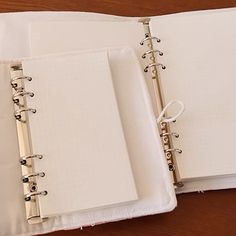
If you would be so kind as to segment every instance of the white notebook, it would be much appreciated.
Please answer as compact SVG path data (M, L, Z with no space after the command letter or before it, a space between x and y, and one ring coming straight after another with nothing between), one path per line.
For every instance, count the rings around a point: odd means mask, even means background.
M91 53L84 53L55 58L54 57L31 60L22 62L23 73L33 78L31 82L25 83L25 91L35 91L33 99L27 99L27 106L37 109L36 115L29 115L29 122L33 153L42 153L43 159L34 162L36 172L45 171L45 177L37 180L38 189L48 191L47 196L40 198L40 210L42 217L46 217L81 210L85 210L130 201L137 200L137 194L129 160L129 156L118 108L106 51Z
M235 50L236 30L231 26L236 18L236 9L229 9L187 13L145 18L119 17L89 13L28 13L0 15L0 50L1 54L0 105L1 112L0 123L1 131L0 154L1 158L0 169L0 179L4 179L3 187L5 191L0 195L0 212L7 212L0 219L1 235L29 235L40 234L57 230L74 228L171 211L176 207L175 193L228 188L236 188L236 166L233 149L236 111L233 104L234 99L236 48ZM166 121L177 114L180 107L172 105L174 99L181 106L185 105L185 111L174 123ZM157 119L167 104L171 104L163 118Z

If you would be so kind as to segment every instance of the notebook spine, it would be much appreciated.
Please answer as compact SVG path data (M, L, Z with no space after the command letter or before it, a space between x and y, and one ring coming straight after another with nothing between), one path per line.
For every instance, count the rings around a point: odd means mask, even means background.
M150 72L152 78L152 82L155 94L156 102L157 109L159 112L163 110L165 106L164 97L158 71L160 68L164 70L166 69L166 66L158 62L158 56L163 56L164 54L163 52L155 48L154 45L157 43L161 43L161 39L155 36L151 36L150 25L149 27L150 18L139 19L141 20L139 21L144 25L145 37L140 43L141 46L147 46L148 50L142 54L142 58L150 61L144 69L144 72ZM182 149L174 148L173 143L173 138L179 138L179 134L171 131L169 122L160 122L159 128L164 150L164 151L169 169L172 173L174 186L177 187L183 187L183 182L181 181L176 161L176 154L182 153ZM166 113L164 117L168 117Z
M27 106L27 99L34 97L34 93L31 91L26 91L24 84L33 81L31 77L23 75L23 71L21 63L17 63L10 66L11 85L13 93L12 98L14 106L14 116L16 120L20 156L19 161L20 166L21 164L22 176L22 180L24 192L23 200L25 201L26 211L26 216L29 223L38 223L43 221L40 215L39 200L39 196L47 195L47 190L39 190L37 182L38 178L43 178L46 174L43 172L36 172L34 166L34 159L42 160L43 156L42 154L34 154L32 151L30 136L29 127L29 113L36 114L36 109Z

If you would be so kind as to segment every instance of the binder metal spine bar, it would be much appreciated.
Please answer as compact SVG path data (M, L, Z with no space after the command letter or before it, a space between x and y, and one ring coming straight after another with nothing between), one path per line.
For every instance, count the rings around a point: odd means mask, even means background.
M27 107L27 99L33 99L34 93L31 91L26 91L25 89L24 82L30 82L33 78L23 75L23 71L21 63L15 63L10 66L10 71L11 83L13 94L12 99L14 106L15 111L13 115L15 116L18 137L20 157L19 158L19 165L21 165L22 175L22 181L24 193L24 196L22 196L22 201L25 201L26 213L27 220L29 224L39 223L43 221L40 215L39 200L39 195L46 195L48 191L44 190L38 190L37 182L38 178L44 177L46 173L42 172L35 172L34 163L34 159L42 159L44 155L38 154L33 154L29 129L29 115L33 115L33 113L36 113L36 109Z
M154 43L160 43L162 40L152 35L151 36L150 24L149 26L150 18L143 18L138 21L143 24L144 28L145 36L143 40L139 43L142 45L146 44L148 47L148 49L142 56L143 59L147 58L150 60L148 65L144 68L144 72L150 71L152 79L152 84L154 89L156 104L158 112L160 112L164 109L165 105L164 97L162 88L160 78L158 71L158 68L166 69L166 66L158 62L156 55L163 56L163 52L162 52L154 47ZM160 122L159 128L164 150L166 157L169 169L172 173L174 186L178 188L184 186L183 182L181 181L177 165L176 158L176 153L180 153L183 152L179 149L174 148L172 138L178 138L179 136L178 134L171 132L170 124L166 122ZM164 115L167 117L167 114Z

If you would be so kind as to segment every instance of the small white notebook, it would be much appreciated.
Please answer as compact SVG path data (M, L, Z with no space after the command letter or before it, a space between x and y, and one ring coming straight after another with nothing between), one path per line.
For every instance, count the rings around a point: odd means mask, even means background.
M34 91L34 97L27 99L27 105L36 109L36 114L29 114L29 121L33 153L42 153L43 159L34 162L36 172L44 171L46 176L37 180L38 189L47 190L48 194L40 199L39 204L42 217L46 217L67 213L112 205L130 201L137 200L137 194L130 164L128 151L118 108L106 51L98 52L83 53L58 57L51 57L23 61L22 66L24 73L33 78L31 82L25 82L25 91Z
M0 143L0 151L7 161L0 165L0 180L7 176L7 187L0 197L0 208L2 212L8 212L10 205L14 204L14 210L0 219L0 226L4 235L11 231L14 236L28 231L32 234L50 231L52 227L59 229L63 227L75 227L95 224L169 211L176 207L176 199L156 123L144 77L136 56L133 50L129 47L119 48L113 48L53 55L1 63L1 95L3 102L7 98L8 103L0 102L1 110L6 111L0 119L0 124L10 144Z
M130 47L119 48L113 48L52 55L26 59L10 64L10 72L15 113L18 135L26 212L26 217L29 223L37 223L48 217L57 217L72 214L81 214L81 220L87 220L86 214L101 220L100 213L103 212L103 217L112 217L123 216L125 212L130 211L137 216L145 212L152 213L166 209L172 209L175 205L175 198L159 136L155 117L151 105L143 75L134 51Z

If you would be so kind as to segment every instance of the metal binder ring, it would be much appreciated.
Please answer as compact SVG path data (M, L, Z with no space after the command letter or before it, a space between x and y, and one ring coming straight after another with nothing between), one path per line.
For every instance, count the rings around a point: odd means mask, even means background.
M29 95L27 96L33 97L34 95L34 93L32 92L18 91L20 92L15 93L12 98L14 103L18 104L19 102L19 98L20 96L24 96Z
M32 77L26 76L18 76L20 77L16 77L11 80L11 84L13 88L16 88L18 86L17 83L18 80L25 80L32 81Z
M21 108L23 109L16 110L15 113L15 118L20 121L22 121L21 118L21 113L24 112L31 111L29 112L36 113L36 109L30 108Z
M156 37L152 37L148 36L149 37L145 37L140 43L140 45L144 45L144 42L148 40L156 40L158 43L162 41L160 39Z
M155 66L161 66L161 67L163 70L166 69L166 66L162 65L164 64L158 63L152 63L148 65L147 65L144 70L144 72L148 72L148 69Z
M35 192L29 193L24 195L24 200L26 201L30 201L32 197L40 195L43 195L44 196L48 194L48 192L46 191L37 191L39 192Z
M36 154L34 155L30 155L21 157L20 160L20 164L22 165L26 165L27 163L27 159L38 158L38 159L42 159L43 157L43 155Z
M176 152L180 154L182 153L182 150L180 149L174 148L170 148L163 151L166 153L171 152Z
M162 133L161 132L160 137L169 136L170 135L176 137L174 138L179 138L179 134L174 132L168 133L170 132L165 132L167 133Z
M155 50L150 50L145 52L142 56L143 59L145 59L147 55L153 53L157 53L161 56L163 56L163 52L159 51L161 50L157 50L153 49Z
M22 182L24 183L28 183L30 178L34 177L38 177L36 176L40 177L44 177L45 175L45 173L43 172L37 172L39 173L34 173L26 175L25 174L22 178Z

